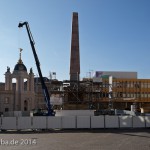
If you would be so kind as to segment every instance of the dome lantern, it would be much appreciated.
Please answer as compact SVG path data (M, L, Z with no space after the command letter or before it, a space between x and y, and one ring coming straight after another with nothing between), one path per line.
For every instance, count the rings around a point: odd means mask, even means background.
M23 63L22 59L21 58L21 54L23 53L21 53L23 49L20 48L19 51L20 49L19 59L17 64L15 65L14 70L15 71L26 71L27 73L27 68L26 67Z

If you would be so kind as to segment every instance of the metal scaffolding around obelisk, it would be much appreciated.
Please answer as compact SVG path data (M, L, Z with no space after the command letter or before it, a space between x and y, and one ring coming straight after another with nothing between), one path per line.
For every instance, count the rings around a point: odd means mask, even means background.
M78 14L77 12L73 12L72 19L72 31L71 44L71 48L70 63L70 81L79 81L80 79L80 59L79 44L79 34L78 19Z

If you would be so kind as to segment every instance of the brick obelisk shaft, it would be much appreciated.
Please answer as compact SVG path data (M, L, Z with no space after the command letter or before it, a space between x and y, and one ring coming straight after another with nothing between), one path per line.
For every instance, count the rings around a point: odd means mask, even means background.
M70 81L77 81L81 80L79 79L80 75L79 77L80 73L80 60L79 45L79 34L78 19L78 13L74 12L73 11L72 22L72 30L71 45L71 49L70 64Z

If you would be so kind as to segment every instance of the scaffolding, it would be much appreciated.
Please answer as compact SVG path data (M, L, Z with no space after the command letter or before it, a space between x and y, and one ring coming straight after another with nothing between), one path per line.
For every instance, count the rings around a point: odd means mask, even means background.
M62 105L56 108L67 109L93 109L97 110L108 109L124 109L129 110L131 109L131 105L135 105L138 112L140 108L144 108L150 111L150 80L145 81L140 79L113 79L112 83L109 82L109 79L104 79L100 82L96 82L89 78L85 80L81 81L74 81L66 80L59 82L61 81L52 81L51 84L48 82L46 83L49 90L52 95L60 95L61 98L62 96L63 101Z

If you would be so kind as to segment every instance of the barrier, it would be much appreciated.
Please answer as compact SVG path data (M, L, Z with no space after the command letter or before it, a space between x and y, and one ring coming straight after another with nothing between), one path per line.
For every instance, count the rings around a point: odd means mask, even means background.
M90 116L77 116L77 128L90 128Z
M8 130L15 129L13 130L17 129L16 118L17 117L2 117L2 124L1 129L4 130Z
M145 116L146 127L150 127L150 116Z
M31 117L18 117L18 124L17 128L18 130L27 129L32 129L32 123L31 125L32 121L31 123Z
M21 117L22 115L22 111L13 111L14 118L15 117Z
M72 128L76 128L76 116L62 116L62 128L64 129L69 128L67 129Z
M120 128L132 128L132 116L119 116L119 122Z
M54 117L47 117L47 128L50 129L61 129L62 128L61 125L61 121L62 123L61 117L57 116L57 117L52 116Z
M32 129L46 129L47 127L46 122L47 122L46 118L48 118L46 116L42 117L44 116L35 116L37 117L33 117L33 120Z
M133 128L141 128L145 127L145 117L143 116L133 116Z
M119 128L119 125L118 116L107 116L109 115L105 116L105 128Z
M0 130L2 126L2 118L0 118Z
M108 116L102 115L100 116L44 116L24 117L1 117L0 122L1 131L2 130L17 130L36 129L85 129L83 128L88 129L93 128L91 129L102 128L149 128L150 126L150 116L112 116L106 115Z
M8 111L10 112L4 112L3 115L5 117L14 117L14 112L12 111Z
M104 124L104 116L91 116L91 128L104 128L105 127Z
M94 116L94 110L57 110L54 112L56 112L55 116Z

